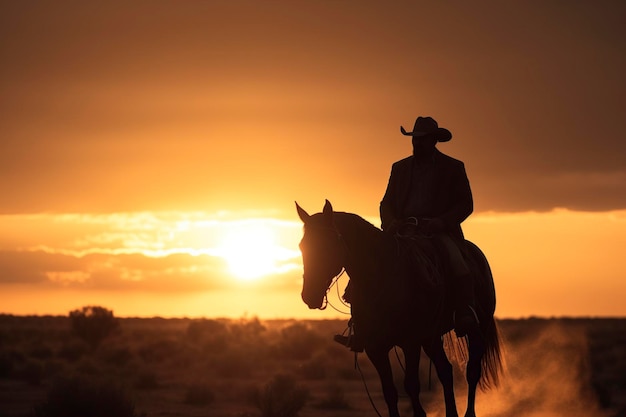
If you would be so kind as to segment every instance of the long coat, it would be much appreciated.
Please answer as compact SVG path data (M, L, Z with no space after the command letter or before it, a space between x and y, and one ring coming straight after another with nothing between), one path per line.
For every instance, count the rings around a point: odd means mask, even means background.
M409 194L413 189L412 184L414 157L410 156L393 164L386 192L380 204L380 212L383 231L395 220L402 220L407 217L440 218L444 223L447 233L456 238L463 239L461 224L473 211L473 202L472 193L463 162L448 156L435 149L433 157L434 161L433 173L429 199L424 206L424 212L418 213L404 213L409 198Z

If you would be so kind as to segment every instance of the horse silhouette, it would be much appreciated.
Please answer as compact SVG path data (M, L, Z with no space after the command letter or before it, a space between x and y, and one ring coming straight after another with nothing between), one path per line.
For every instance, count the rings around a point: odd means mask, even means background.
M324 308L327 292L334 280L344 269L350 278L352 312L359 311L358 329L363 335L365 352L379 374L382 389L390 417L399 417L398 404L398 393L393 381L389 352L395 345L402 349L405 359L404 387L411 401L415 417L425 417L426 413L420 402L419 360L422 348L433 362L444 391L446 417L458 417L453 386L453 370L444 350L443 335L453 330L453 315L450 303L445 296L446 290L437 274L437 266L428 250L428 241L425 237L417 249L407 250L398 237L382 231L356 214L334 211L327 199L322 213L310 215L296 203L297 212L304 225L304 233L300 245L304 267L302 299L312 309ZM458 340L466 342L468 397L465 417L475 417L475 401L477 386L486 389L496 386L502 369L499 335L493 315L495 310L495 289L491 272L486 258L477 246L467 241L469 260L476 277L475 292L479 329Z

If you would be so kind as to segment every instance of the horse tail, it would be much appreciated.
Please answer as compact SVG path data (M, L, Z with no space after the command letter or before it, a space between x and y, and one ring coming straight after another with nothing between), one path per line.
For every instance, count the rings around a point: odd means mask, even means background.
M481 322L481 329L483 336L485 351L481 361L482 374L479 383L480 389L484 391L498 386L501 374L503 370L503 359L501 349L501 344L499 332L496 321L492 315Z
M480 248L472 242L466 240L467 246L478 269L480 272L477 278L477 295L480 324L480 329L483 337L484 349L484 354L481 360L481 377L479 381L479 386L483 391L488 389L498 387L500 376L503 371L503 356L501 346L501 340L498 328L494 316L496 300L495 286L491 269L488 260Z

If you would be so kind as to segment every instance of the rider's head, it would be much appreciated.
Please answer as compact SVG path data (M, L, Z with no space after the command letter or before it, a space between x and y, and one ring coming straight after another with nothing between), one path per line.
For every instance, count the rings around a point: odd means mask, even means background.
M436 137L432 134L427 134L418 136L416 135L412 136L413 155L418 158L422 158L431 155L434 151L437 141Z
M421 116L416 119L412 132L408 132L401 126L401 133L407 136L412 136L413 154L417 157L421 157L429 155L434 151L437 142L444 142L448 141L452 138L452 134L447 129L439 127L436 121L431 117L421 117Z

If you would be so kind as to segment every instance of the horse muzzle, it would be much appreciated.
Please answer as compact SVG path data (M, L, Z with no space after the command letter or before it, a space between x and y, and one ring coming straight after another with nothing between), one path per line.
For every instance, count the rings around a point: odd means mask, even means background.
M302 299L305 304L310 308L308 309L319 309L322 307L325 293L319 294L311 294L304 291L301 294Z

